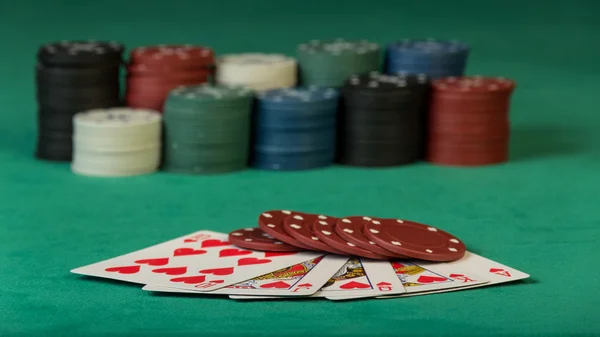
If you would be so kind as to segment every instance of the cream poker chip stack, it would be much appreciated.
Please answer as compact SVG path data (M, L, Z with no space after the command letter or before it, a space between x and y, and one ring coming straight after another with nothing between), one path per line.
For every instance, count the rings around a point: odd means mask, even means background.
M113 108L111 109L97 109L79 113L74 116L73 152L72 171L82 175L111 177L140 175L154 172L159 168L161 155L162 117L160 113L152 110L128 108Z
M297 82L297 63L296 59L279 54L244 53L242 54L231 54L220 57L217 62L216 80L218 84L233 86L244 86L251 89L259 91L284 88L290 88L296 86Z

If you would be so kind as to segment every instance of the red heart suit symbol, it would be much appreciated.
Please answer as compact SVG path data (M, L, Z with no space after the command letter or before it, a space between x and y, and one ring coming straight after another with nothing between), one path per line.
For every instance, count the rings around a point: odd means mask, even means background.
M204 275L200 275L202 276L197 276L183 277L170 279L171 282L179 282L187 284L196 284L204 282L206 278Z
M169 258L156 258L154 259L146 259L136 260L135 263L142 264L146 264L152 266L162 266L168 264L169 260Z
M503 269L499 268L491 268L489 271L498 275L504 276L511 277L511 274L507 271Z
M227 268L223 268L207 269L201 270L198 272L205 274L210 274L222 276L227 275L229 275L233 273L234 269L233 267L229 267Z
M252 254L252 251L247 250L243 250L234 248L230 249L224 249L219 252L219 257L237 256L242 255Z
M367 284L353 281L351 281L339 287L342 289L348 290L349 289L364 289L371 288L371 286Z
M272 257L287 256L296 254L296 252L265 252L265 256L263 257L267 258Z
M442 282L448 280L444 277L432 276L420 276L417 280L418 283L429 283Z
M185 239L184 242L185 243L197 242L197 239Z
M163 273L169 275L181 275L186 273L187 269L187 267L174 267L170 268L164 268L156 269L152 270L152 272L157 273Z
M120 274L134 274L140 271L140 266L122 266L120 267L113 267L105 269L106 272L116 272Z
M269 263L273 261L271 260L265 259L251 258L243 258L238 260L238 266L252 265L256 264L260 264Z
M287 283L282 281L276 281L278 282L274 282L261 285L260 288L274 288L281 289L288 288L291 286Z
M230 245L229 242L215 239L209 239L211 240L206 240L202 242L201 247L202 248L215 247L222 246L226 246Z
M398 273L404 274L405 272L404 270L400 270L400 269L405 267L402 263L396 262L392 262L392 266L394 270Z
M180 249L176 249L173 253L173 256L178 256L197 255L204 254L208 251L202 250L195 250L192 248L178 248Z

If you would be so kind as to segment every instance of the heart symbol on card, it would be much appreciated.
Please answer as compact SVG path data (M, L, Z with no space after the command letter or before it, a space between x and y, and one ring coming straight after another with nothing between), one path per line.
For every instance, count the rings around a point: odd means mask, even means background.
M201 270L198 272L205 274L211 274L220 276L229 275L233 273L234 269L233 267L226 267L228 268L223 268L207 269Z
M171 268L161 268L152 270L152 272L157 273L163 273L169 275L181 275L186 273L187 271L187 267L173 267Z
M176 282L188 284L196 284L204 282L206 278L206 276L202 275L200 276L194 276L175 278L169 280L172 282Z
M224 249L219 252L219 257L223 257L234 256L243 255L252 254L252 251L247 250L243 250L234 248L230 249Z
M489 272L494 273L498 275L504 276L511 277L511 274L507 271L505 269L497 268L491 268L489 271Z
M293 255L297 253L295 252L265 252L265 258L273 257L286 256Z
M122 266L120 267L113 267L105 269L106 272L116 272L120 274L134 274L140 271L140 266Z
M197 242L197 239L186 239L185 238L184 243L188 243Z
M339 287L342 289L348 290L351 289L364 289L371 288L371 286L367 284L353 281L351 281Z
M281 289L288 288L291 286L287 283L282 281L276 281L278 282L274 282L261 285L260 288L272 288Z
M168 264L169 260L169 258L155 258L153 259L143 259L134 261L135 263L142 264L146 264L152 266L162 266Z
M429 283L442 282L448 280L444 277L432 276L420 276L417 280L418 283Z
M404 274L406 272L404 271L399 269L406 267L401 263L397 262L392 262L392 268L396 270L396 273L400 273Z
M239 260L238 261L238 266L252 265L256 264L260 264L269 263L273 261L271 260L266 259L250 258L243 258Z
M178 248L173 252L173 256L178 256L197 255L204 254L208 251L202 250L196 250L192 248Z
M206 240L202 242L201 247L201 248L205 248L222 246L226 246L230 245L229 242L215 239L210 239L212 240Z

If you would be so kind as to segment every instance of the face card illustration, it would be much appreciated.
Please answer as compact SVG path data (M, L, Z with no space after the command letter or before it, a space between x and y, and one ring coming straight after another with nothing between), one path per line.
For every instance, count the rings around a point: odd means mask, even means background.
M396 274L402 283L408 293L412 293L436 290L456 288L486 283L488 280L480 277L476 274L461 268L448 266L448 264L442 263L419 262L411 261L407 262L393 261L391 264Z
M134 252L79 268L74 269L70 272L78 274L119 280L128 282L186 289L198 291L209 291L217 289L262 275L268 272L316 258L322 255L317 253L297 252L261 252L237 248L228 243L226 234L208 231L200 231Z
M346 299L362 297L372 297L384 295L400 294L406 292L400 281L396 276L388 261L378 261L366 259L351 258L321 289L320 291L312 296L329 298L332 297L345 297L340 299Z
M200 293L196 291L147 285L142 289L149 291L183 293L191 294L214 295L255 295L278 296L304 296L311 295L318 291L321 286L327 282L331 276L333 270L341 268L349 258L335 255L327 255L288 267L213 291Z
M406 292L402 294L396 295L387 294L377 297L382 298L386 298L404 296L410 293L416 293L436 290L449 289L485 283L487 281L474 274L458 268L450 268L444 263L436 263L421 261L394 261L388 262L391 266L395 275L401 282ZM357 298L352 296L348 298L344 295L340 296L329 296L328 299L335 300L340 300Z
M448 263L446 264L451 268L457 268L461 270L466 270L470 273L476 273L486 278L489 282L484 283L472 284L464 287L442 290L435 290L424 292L420 292L403 294L403 296L412 296L432 294L450 291L462 290L516 281L531 277L528 274L476 254L471 252L467 252L464 257L460 260Z

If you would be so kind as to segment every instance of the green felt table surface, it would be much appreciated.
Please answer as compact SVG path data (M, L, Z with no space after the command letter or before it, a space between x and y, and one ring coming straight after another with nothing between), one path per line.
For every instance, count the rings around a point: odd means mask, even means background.
M455 336L500 335L510 336L589 335L600 334L599 293L600 229L600 114L598 110L600 87L599 1L363 1L346 0L330 1L115 1L19 1L4 1L0 6L0 30L3 36L0 51L0 331L0 336L235 336L375 336ZM253 51L294 53L296 44L313 38L365 38L384 43L408 37L459 38L473 46L467 73L506 76L519 82L512 103L511 159L507 164L478 168L444 168L426 163L391 169L330 168L304 172L261 172L254 170L216 176L190 176L161 173L125 179L88 178L72 174L68 164L39 162L32 158L36 134L33 70L36 48L44 42L63 39L116 39L130 47L161 43L197 43L211 46L219 53ZM335 303L326 300L242 302L226 299L151 295L136 285L81 278L69 270L201 229L225 232L241 227L253 226L260 211L280 208L341 215L357 214L408 218L439 226L462 238L473 251L531 274L529 281L510 285L395 300L370 300Z

